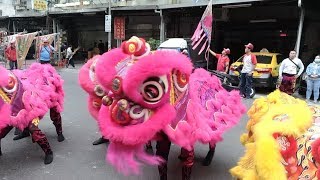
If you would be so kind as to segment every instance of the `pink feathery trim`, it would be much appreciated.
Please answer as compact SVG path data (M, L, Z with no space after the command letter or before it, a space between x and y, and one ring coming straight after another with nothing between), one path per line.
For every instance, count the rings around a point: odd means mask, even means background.
M134 146L129 146L117 143L111 142L108 147L108 151L106 156L108 161L114 166L115 166L117 170L125 175L135 174L139 174L140 173L141 163L139 162L143 162L147 164L156 166L164 162L164 160L160 157L154 155L150 155L146 153L144 148L144 144L138 144Z
M196 69L194 73L190 75L189 88L189 93L190 99L187 108L187 117L184 121L179 121L174 130L171 126L167 126L164 130L172 142L191 151L197 141L204 143L216 143L221 141L223 133L238 123L241 117L245 112L245 107L241 102L241 98L238 91L227 92L221 85L221 83L219 79L203 69Z
M0 66L0 87L3 87L8 85L8 81L9 79L8 77L9 73L4 67Z
M115 48L117 49L113 49L108 52L103 54L99 59L99 60L96 65L96 75L98 83L105 89L111 89L112 83L113 78L116 76L116 72L115 67L119 61L124 60L124 59L129 57L128 55L124 54L121 48Z
M9 104L4 104L0 109L0 131L1 133L1 129L6 128L4 127L8 126L9 123L10 125L10 117L11 111L10 107L11 108Z

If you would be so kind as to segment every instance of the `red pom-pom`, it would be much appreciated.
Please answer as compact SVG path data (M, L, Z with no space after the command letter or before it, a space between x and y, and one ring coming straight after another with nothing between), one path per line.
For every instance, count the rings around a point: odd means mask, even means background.
M138 42L142 44L141 45L140 49L137 49L139 50L135 53L133 54L136 56L140 56L146 53L146 41L144 39L140 38L139 37L140 42Z
M146 45L146 41L144 39L140 38L138 38L134 36L135 37L130 38L129 40L122 43L121 47L124 53L127 54L136 56L140 56L146 53L147 50Z
M138 44L135 42L129 41L125 41L122 45L123 52L127 54L131 55L136 53L138 49Z

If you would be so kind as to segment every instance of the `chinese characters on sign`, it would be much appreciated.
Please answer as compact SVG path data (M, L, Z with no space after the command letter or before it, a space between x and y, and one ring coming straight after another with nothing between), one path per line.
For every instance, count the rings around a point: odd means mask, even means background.
M125 18L123 17L115 17L114 20L114 39L120 40L124 40L125 38Z
M111 19L112 19L111 15L105 15L105 32L111 32Z
M33 0L33 1L32 5L34 10L44 11L47 10L47 1L45 0Z

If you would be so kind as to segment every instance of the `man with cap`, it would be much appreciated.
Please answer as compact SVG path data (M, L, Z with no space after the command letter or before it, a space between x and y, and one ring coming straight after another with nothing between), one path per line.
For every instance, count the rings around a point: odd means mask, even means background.
M42 44L40 48L39 47L38 60L40 60L41 65L42 64L50 64L50 59L52 54L54 50L54 48L49 44L48 39L44 39L43 42L43 46Z
M229 64L230 60L228 56L230 53L230 49L228 48L224 48L221 54L218 54L210 50L209 51L210 53L218 59L217 67L217 71L225 73L229 72L228 71Z
M5 50L6 56L9 61L10 70L17 69L17 61L16 52L15 41L11 41L10 44L10 46Z
M252 43L248 43L250 44L245 45L245 54L243 57L243 67L241 71L240 84L240 92L242 97L245 98L249 99L251 91L253 78L252 79L253 72L257 63L257 60L255 55L251 53L254 47Z

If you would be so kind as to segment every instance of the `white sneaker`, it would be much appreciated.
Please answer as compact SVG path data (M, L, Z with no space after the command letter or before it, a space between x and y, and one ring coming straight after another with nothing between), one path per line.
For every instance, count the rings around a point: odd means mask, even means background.
M309 105L314 103L309 99L306 99L306 103Z

